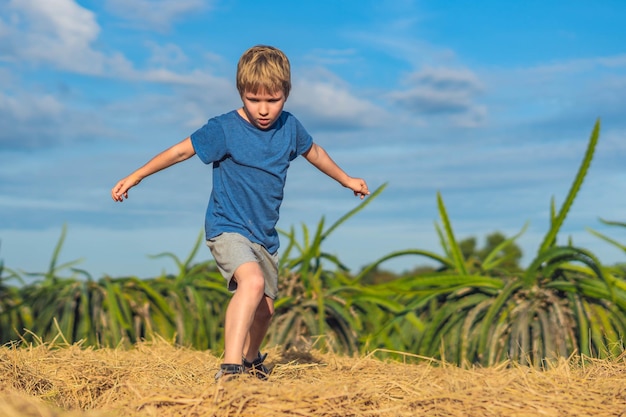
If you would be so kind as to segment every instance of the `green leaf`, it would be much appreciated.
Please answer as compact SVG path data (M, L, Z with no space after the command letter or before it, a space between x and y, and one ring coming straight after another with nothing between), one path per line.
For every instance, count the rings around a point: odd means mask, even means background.
M341 217L334 223L324 232L322 236L322 240L327 238L333 231L350 218L362 210L367 206L382 193L387 186L386 182L379 187L359 204L353 209Z
M586 152L577 174L566 198L557 215L554 219L549 230L545 236L542 243L539 248L538 253L539 255L553 245L556 240L556 237L573 203L576 196L582 185L584 179L592 161L596 145L598 141L600 129L600 120L598 119L595 124L589 140Z
M459 274L466 276L467 272L464 259L458 243L455 238L446 210L441 194L438 191L437 198L440 216L446 233L447 243L451 252L455 267Z
M498 258L497 257L504 249L514 243L514 241L522 235L526 230L528 226L527 222L522 229L517 234L510 238L505 240L495 247L485 258L482 264L483 269L486 271L492 270L507 259L506 257L502 257Z

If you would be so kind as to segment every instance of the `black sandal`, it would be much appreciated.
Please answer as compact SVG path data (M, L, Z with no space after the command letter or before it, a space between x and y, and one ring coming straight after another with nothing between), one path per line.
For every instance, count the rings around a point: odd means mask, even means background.
M251 362L247 361L245 357L243 359L243 365L246 371L251 375L255 376L260 379L264 380L268 378L270 371L263 363L266 357L267 357L267 353L262 355L259 351L257 358Z
M244 373L244 366L240 364L220 364L220 370L216 373L215 378L216 381L220 380L223 377L228 376L226 380L230 379L234 376L240 375Z

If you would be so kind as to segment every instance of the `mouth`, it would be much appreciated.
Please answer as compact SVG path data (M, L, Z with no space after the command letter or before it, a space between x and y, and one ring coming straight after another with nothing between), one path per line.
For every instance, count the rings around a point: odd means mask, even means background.
M257 119L259 125L262 126L269 126L270 122L270 120L268 119Z

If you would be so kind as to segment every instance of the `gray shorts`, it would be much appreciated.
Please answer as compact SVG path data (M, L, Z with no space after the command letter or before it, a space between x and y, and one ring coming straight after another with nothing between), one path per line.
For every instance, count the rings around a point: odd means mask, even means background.
M226 232L208 240L206 242L216 262L219 271L227 281L229 291L234 292L237 288L237 282L233 278L234 273L238 267L247 262L257 262L259 265L263 274L265 282L265 295L275 300L278 292L278 254L270 254L265 247L259 244L252 242L245 237L237 233Z

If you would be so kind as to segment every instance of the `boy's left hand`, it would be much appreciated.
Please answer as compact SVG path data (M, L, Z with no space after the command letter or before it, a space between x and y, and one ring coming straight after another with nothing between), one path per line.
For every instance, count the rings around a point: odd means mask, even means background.
M364 179L358 178L351 178L346 186L346 187L351 189L356 197L360 197L360 199L364 199L364 197L370 194L366 183Z

